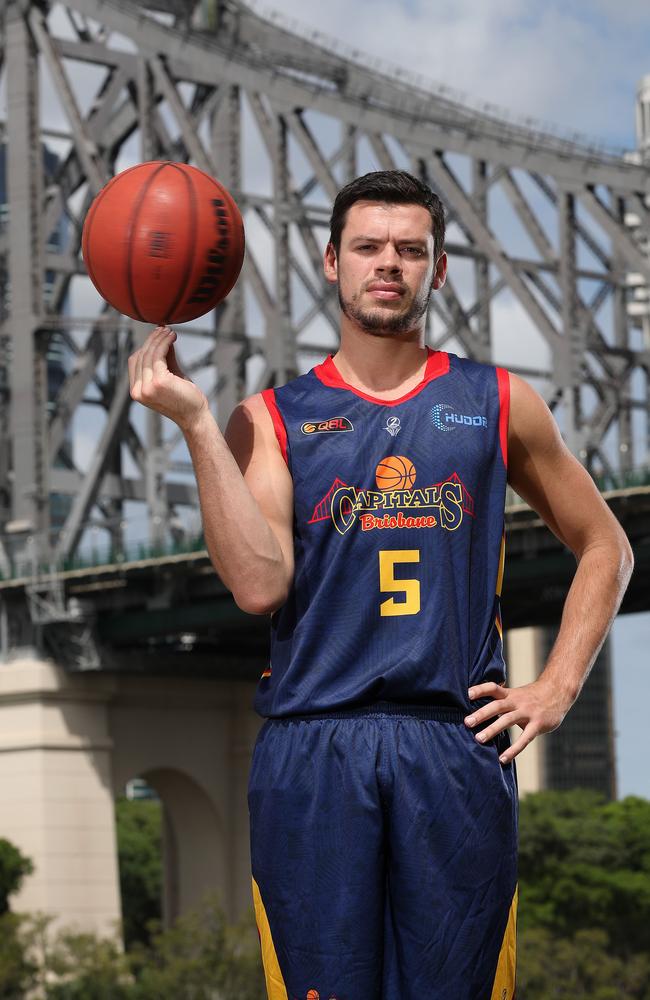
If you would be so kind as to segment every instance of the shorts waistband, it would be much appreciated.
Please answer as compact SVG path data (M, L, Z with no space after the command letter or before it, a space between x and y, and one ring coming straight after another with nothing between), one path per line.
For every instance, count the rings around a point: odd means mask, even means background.
M438 722L457 724L462 723L468 712L461 709L445 705L416 705L391 702L377 702L369 705L306 714L269 717L267 721L272 722L315 721L333 719L349 719L370 716L378 716L409 717Z

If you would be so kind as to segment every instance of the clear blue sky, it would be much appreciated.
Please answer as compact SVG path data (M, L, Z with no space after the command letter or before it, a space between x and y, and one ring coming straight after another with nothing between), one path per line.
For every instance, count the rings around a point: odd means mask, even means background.
M622 5L612 0L498 0L357 0L352 4L347 0L262 0L259 8L278 11L353 47L403 66L464 93L472 102L491 101L517 114L528 115L629 148L636 147L634 131L635 97L639 78L650 71L650 12L645 1L628 0ZM650 770L646 762L648 742L645 714L650 698L650 613L618 618L613 629L614 703L619 794L638 794L650 799Z

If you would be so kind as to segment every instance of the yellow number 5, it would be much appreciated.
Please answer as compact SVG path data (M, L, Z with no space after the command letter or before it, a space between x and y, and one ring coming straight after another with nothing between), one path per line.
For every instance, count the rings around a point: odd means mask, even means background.
M405 599L397 601L392 597L385 600L380 604L380 615L385 616L415 615L420 611L420 582L416 579L395 579L394 572L396 563L416 563L420 561L420 550L391 550L379 552L379 565L380 589L382 593L393 592L403 594Z

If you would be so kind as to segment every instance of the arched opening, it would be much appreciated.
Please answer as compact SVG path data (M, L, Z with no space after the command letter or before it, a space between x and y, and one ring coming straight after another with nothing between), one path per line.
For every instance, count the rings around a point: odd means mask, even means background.
M228 898L227 871L223 830L215 808L206 792L188 775L178 769L162 768L148 771L140 776L157 794L162 804L162 914L164 926L169 926L182 914L197 906L208 892L216 892L224 904Z
M138 944L146 946L150 944L152 923L162 921L163 879L163 866L162 847L163 807L158 794L140 777L127 782L124 794L117 797L115 808L123 940L127 950Z

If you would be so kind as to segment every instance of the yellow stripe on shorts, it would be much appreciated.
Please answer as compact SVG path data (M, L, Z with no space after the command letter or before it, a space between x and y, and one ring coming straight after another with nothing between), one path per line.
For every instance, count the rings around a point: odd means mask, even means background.
M287 989L279 965L266 912L257 883L253 877L252 882L253 897L256 921L261 943L262 959L265 977L268 1000L288 1000Z
M516 961L516 924L518 893L518 889L515 889L508 920L501 947L491 996L491 1000L513 1000L515 987Z
M498 576L496 590L496 596L501 597L504 573L505 565L505 531L502 535L500 550L498 572Z

